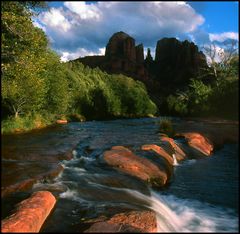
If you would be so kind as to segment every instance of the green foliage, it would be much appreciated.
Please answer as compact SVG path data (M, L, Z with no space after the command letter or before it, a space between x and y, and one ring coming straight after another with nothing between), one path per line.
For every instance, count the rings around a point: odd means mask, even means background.
M223 68L218 70L218 76L214 83L213 81L211 86L203 83L201 80L195 79L191 79L189 84L187 88L181 92L179 91L174 95L169 95L167 98L167 102L168 108L171 114L183 116L215 116L227 118L232 118L237 119L238 117L238 76L238 68L239 60L237 56L234 56L230 61L229 65Z
M76 61L67 63L68 69L68 73L67 75L70 86L70 92L69 94L71 98L70 104L70 108L83 115L88 119L103 119L124 116L122 117L145 116L149 114L155 114L157 109L155 104L149 99L145 86L140 81L135 81L131 78L121 75L110 75L97 68L95 69L90 69L89 67L85 67L79 62Z
M42 30L34 27L30 18L31 14L24 5L19 2L6 2L2 2L2 20L1 24L2 30L2 54L1 52L2 64L1 70L2 74L2 99L5 104L9 106L10 111L17 116L21 113L25 113L31 111L37 111L43 106L46 87L45 81L41 76L41 72L44 71L47 61L45 54L47 46L47 39Z
M42 114L34 113L32 114L28 114L24 116L16 118L15 117L11 117L2 121L1 133L5 133L3 134L10 133L27 131L38 128L46 127L46 126L51 124L54 122L55 116L51 114Z
M201 113L208 113L210 107L208 103L208 99L212 91L211 87L209 85L205 85L202 81L198 80L191 79L189 84L186 90L181 92L177 91L176 95L172 95L168 96L167 101L169 110L176 114L183 116L189 115L194 116L198 116L203 114Z
M203 113L208 113L210 109L210 107L208 101L209 97L211 94L212 90L210 86L209 85L205 85L202 81L192 79L190 80L189 89L187 93L188 99L188 107L190 114L191 115L198 116L202 114Z
M162 133L166 134L170 137L172 137L176 134L175 133L172 122L170 119L163 119L165 118L161 119L159 129L160 133Z
M45 90L45 98L44 109L48 111L48 112L52 112L60 114L65 114L68 108L69 98L70 98L68 94L68 82L66 78L66 72L67 72L65 64L61 64L59 61L59 57L54 53L50 50L47 54L48 62L45 67L45 69L41 76L42 76L45 81L46 85Z
M171 114L175 115L186 116L188 113L188 96L184 93L178 93L175 95L169 95L167 98L167 102L168 108Z

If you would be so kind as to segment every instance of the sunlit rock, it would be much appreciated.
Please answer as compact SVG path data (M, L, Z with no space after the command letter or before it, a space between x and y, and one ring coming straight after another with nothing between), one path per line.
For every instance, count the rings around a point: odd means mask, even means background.
M122 147L118 149L115 148L108 151L105 151L103 157L106 162L106 163L123 172L138 178L142 180L146 181L155 186L160 186L160 187L165 185L167 181L167 173L149 160L136 155L129 150L124 147Z
M17 205L17 208L15 213L2 221L2 225L1 232L35 232L39 232L40 229L46 219L50 213L56 202L55 198L50 192L46 191L40 191L35 193L34 193L31 197L23 201Z
M207 156L211 155L212 152L214 147L213 148L213 144L209 141L209 139L201 134L200 134L196 132L190 132L186 133L177 134L180 136L184 136L188 143L188 145L199 151L205 155Z

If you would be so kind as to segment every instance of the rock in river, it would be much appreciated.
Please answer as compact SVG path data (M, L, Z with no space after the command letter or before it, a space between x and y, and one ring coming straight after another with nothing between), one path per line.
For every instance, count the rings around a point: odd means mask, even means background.
M46 191L41 191L34 193L31 197L25 200L18 204L17 209L17 210L14 214L7 218L2 221L1 233L2 232L39 232L40 229L45 220L50 213L56 202L55 198L50 192Z
M196 132L190 132L186 133L177 134L180 136L184 136L188 143L188 145L194 148L202 153L207 156L209 156L213 150L213 145L209 140L209 139L201 134L200 134Z
M140 179L151 183L152 185L157 186L164 186L166 183L168 178L167 177L167 173L149 160L136 155L128 149L124 147L117 147L117 149L115 145L111 150L105 151L103 157L106 162L110 165L125 173L129 174Z

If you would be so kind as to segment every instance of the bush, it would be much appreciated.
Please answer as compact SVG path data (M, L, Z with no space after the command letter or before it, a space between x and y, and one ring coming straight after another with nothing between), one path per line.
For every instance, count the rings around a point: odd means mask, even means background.
M173 126L171 120L167 119L163 119L160 121L160 125L159 129L160 133L163 133L169 136L169 137L173 137L175 134L175 130L174 132Z

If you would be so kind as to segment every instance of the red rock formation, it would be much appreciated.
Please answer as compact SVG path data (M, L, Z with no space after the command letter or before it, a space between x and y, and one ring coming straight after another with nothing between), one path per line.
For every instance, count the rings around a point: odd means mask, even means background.
M134 154L129 150L122 147L123 148L116 149L112 149L108 151L105 151L103 157L106 162L110 165L125 173L126 173L158 186L164 186L166 183L168 178L167 177L167 173L154 164L149 160L144 158L142 158Z
M107 44L106 49L105 56L89 56L77 59L77 60L92 68L98 67L103 70L111 74L123 74L141 81L145 84L151 99L155 102L159 109L164 111L165 105L162 100L169 95L175 93L176 90L184 88L189 82L191 78L197 77L202 70L208 68L205 55L202 53L194 43L187 41L182 42L174 38L163 38L157 42L155 57L155 61L153 60L149 49L145 61L144 58L144 49L142 44L135 46L135 39L121 31L112 35Z
M190 146L194 148L202 153L207 156L209 156L213 150L213 145L209 140L208 138L196 132L190 132L188 133L182 133L177 135L182 136L184 136L186 139L189 145Z
M157 76L159 81L163 84L168 84L172 86L173 89L175 85L182 85L188 83L191 78L196 77L202 68L207 68L207 65L205 55L201 52L198 51L198 47L193 43L186 40L183 43L175 38L163 38L157 42L155 57L155 72Z
M42 225L50 213L56 202L55 198L50 192L46 191L40 191L35 193L34 193L31 197L23 201L17 205L17 210L14 214L7 218L2 221L2 225L1 232L5 233L8 232L39 232L40 229Z
M91 68L97 67L109 73L117 73L115 74L121 73L128 76L138 79L142 80L146 80L148 78L147 71L144 66L144 55L143 51L144 51L142 44L135 46L135 40L127 34L123 32L118 32L114 34L109 40L106 47L105 56L89 56L82 58L76 60L79 61L88 66L93 67Z
M136 51L136 62L140 64L143 64L144 62L144 51L143 44L140 44L135 47Z
M156 216L154 212L152 211L130 211L132 212L127 212L114 215L113 217L108 220L103 221L99 222L96 222L88 229L84 232L104 232L102 233L110 232L139 232L148 233L157 232L157 225Z

